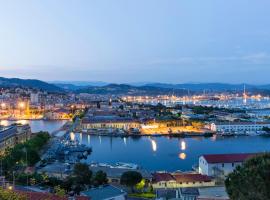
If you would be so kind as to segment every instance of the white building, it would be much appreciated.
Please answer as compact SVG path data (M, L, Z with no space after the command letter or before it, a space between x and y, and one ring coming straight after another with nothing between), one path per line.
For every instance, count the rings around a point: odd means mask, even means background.
M204 175L218 177L222 177L226 176L234 170L238 165L242 165L243 162L247 159L252 157L256 155L257 154L245 153L241 153L239 154L216 154L204 155L200 156L199 161L199 173Z
M35 104L39 103L39 93L31 93L30 96L30 100L31 104Z
M237 132L254 131L260 131L264 128L262 127L266 127L270 128L270 123L268 122L224 122L222 123L211 123L211 127L209 128L213 131L220 132Z

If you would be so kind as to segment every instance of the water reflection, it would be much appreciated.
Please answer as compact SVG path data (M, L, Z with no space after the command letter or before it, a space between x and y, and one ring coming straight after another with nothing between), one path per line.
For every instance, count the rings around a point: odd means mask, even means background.
M70 132L70 137L71 141L75 141L75 134L72 132Z
M82 143L82 133L80 133L80 143Z
M127 140L125 136L123 139L125 146L127 145Z
M88 140L88 144L90 144L90 135L87 136Z
M181 141L181 150L186 150L186 142L185 141Z
M100 145L102 142L101 135L100 137L99 135L99 139Z
M185 160L186 158L186 154L184 153L180 153L179 156L180 159Z
M157 150L157 144L155 140L151 139L152 149L155 153Z

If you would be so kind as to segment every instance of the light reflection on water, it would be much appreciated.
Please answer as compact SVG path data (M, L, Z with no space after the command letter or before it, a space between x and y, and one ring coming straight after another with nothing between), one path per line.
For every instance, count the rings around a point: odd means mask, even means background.
M155 140L151 139L152 148L153 152L156 152L157 150L157 144Z
M181 141L181 150L185 150L186 148L186 142L185 141Z
M82 134L82 143L90 146L94 149L87 161L92 163L92 161L113 164L117 162L129 162L138 164L147 169L152 170L166 170L170 171L181 170L190 170L192 165L197 164L199 156L203 154L232 153L257 152L270 151L270 138L260 137L250 137L242 136L244 137L212 138L205 138L201 137L178 139L180 138L158 137L146 137L134 138L130 137L124 138L119 137L91 136ZM80 138L80 134L76 134L78 139Z
M184 153L180 153L179 156L180 159L185 160L186 158L186 154Z

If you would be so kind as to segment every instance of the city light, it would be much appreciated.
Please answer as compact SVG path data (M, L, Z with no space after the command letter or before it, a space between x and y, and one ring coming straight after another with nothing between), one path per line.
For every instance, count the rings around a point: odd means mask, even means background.
M25 103L23 102L19 102L18 105L20 109L21 107L21 109L25 108Z
M4 103L5 102L1 103L1 108L4 109L6 108L6 104Z
M12 186L8 186L8 189L11 190L14 188Z

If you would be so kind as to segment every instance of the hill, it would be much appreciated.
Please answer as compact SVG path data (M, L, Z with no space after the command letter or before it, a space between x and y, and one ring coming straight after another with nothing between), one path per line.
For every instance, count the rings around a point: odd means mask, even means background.
M26 79L12 78L8 78L0 77L0 87L15 87L32 88L37 89L49 92L61 92L65 91L61 88L60 88L53 84L46 83L46 82L34 79Z
M125 84L110 84L108 85L99 87L93 86L91 86L77 90L75 91L78 93L82 93L101 94L109 94L118 95L122 94L129 95L167 95L169 94L182 95L186 94L186 91L181 89L165 88L161 88L149 86L133 86Z

